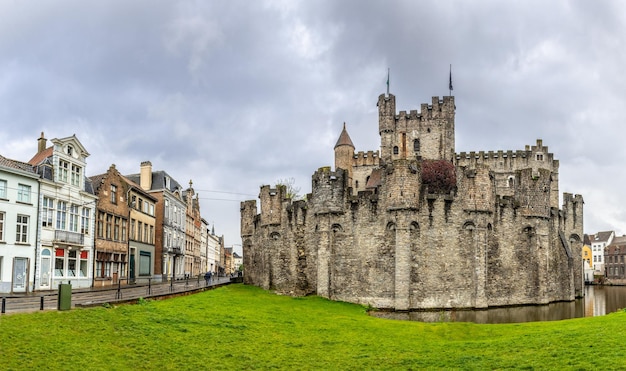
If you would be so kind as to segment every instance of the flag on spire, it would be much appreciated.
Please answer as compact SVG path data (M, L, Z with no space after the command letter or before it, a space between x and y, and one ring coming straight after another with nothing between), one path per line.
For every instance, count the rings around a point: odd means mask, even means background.
M449 94L451 97L451 92L453 89L452 79L451 68L451 63L450 65L449 82Z
M390 70L388 67L388 75L386 84L387 86L387 94L389 97L389 92L390 76Z

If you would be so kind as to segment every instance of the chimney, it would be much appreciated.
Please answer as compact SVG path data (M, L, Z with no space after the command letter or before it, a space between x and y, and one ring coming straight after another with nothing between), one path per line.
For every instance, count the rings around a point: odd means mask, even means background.
M152 165L150 161L143 161L145 162L141 162L140 171L140 185L143 190L150 190L152 185Z
M45 137L44 136L44 132L41 132L41 136L38 140L38 152L36 153L40 153L42 152L46 149L46 145L47 141Z

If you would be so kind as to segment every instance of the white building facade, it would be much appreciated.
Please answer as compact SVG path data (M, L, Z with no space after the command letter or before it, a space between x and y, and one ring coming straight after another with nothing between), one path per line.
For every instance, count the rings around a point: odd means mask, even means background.
M37 208L39 196L39 177L33 170L32 166L26 163L5 158L0 155L0 293L19 293L30 292L34 291L35 252L37 241Z
M39 233L35 254L36 266L34 280L35 290L47 290L56 289L60 283L70 283L73 288L91 287L93 280L93 253L95 213L95 197L91 184L85 176L86 170L86 158L90 155L75 136L58 139L51 139L53 146L46 148L46 140L42 133L38 146L38 152L29 162L40 176L39 215Z

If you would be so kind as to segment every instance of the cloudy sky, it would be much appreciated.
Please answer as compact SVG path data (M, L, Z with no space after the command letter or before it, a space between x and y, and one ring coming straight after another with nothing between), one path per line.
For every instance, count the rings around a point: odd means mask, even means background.
M456 107L456 151L519 150L541 138L560 161L560 190L585 196L585 233L614 229L618 235L626 233L626 147L620 142L626 131L626 3L621 1L294 1L25 1L0 0L0 155L27 162L35 153L40 131L49 139L76 135L90 153L86 175L102 174L113 162L123 174L138 173L141 161L150 160L155 170L165 170L184 186L191 180L201 199L201 214L231 246L239 244L239 201L257 198L259 186L292 177L303 194L311 191L311 175L318 167L333 165L333 147L345 121L357 151L379 149L376 97L386 91L387 69L391 69L390 90L397 98L397 111L419 109L420 104L448 93L448 72L452 64Z

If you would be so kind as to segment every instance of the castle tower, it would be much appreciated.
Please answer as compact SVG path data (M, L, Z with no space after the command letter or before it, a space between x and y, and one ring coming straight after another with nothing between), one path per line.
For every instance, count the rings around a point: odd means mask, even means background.
M381 157L384 162L389 162L392 158L392 153L394 144L395 128L395 112L396 106L395 101L395 97L392 93L387 96L384 94L380 94L377 105L379 110L379 133L381 137Z
M260 215L261 226L274 225L280 225L282 220L281 218L282 212L282 201L286 196L286 187L279 185L275 188L271 188L268 184L261 187L259 198L260 198L261 217Z
M335 154L335 170L340 168L347 171L348 179L348 184L352 184L352 180L353 176L352 171L352 165L354 154L355 148L351 139L347 132L345 123L344 121L343 129L336 144L334 148Z

